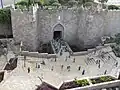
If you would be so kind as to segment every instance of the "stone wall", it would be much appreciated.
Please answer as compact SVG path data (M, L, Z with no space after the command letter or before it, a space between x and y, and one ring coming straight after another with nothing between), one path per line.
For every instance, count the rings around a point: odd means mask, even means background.
M85 48L86 47L90 47L95 46L99 44L101 40L99 39L103 36L104 36L106 30L104 29L105 25L105 17L104 17L106 12L104 11L105 12L101 11L100 13L96 12L91 13L91 11L87 11L85 10L81 12L81 15L80 13L78 20L79 18L79 23L78 27L79 25L78 31L78 35L79 41L83 41L82 42ZM78 44L80 45L82 43Z
M120 13L120 11L99 11L101 12L95 11L96 12L79 9L71 9L53 10L42 10L38 9L37 12L35 21L33 20L33 16L24 12L25 13L22 13L15 11L12 12L12 25L14 38L18 41L23 41L23 43L26 49L24 50L29 50L34 51L38 48L41 43L41 42L46 43L53 39L53 31L55 26L59 24L62 26L63 26L64 29L62 34L63 34L62 38L70 44L72 45L76 45L77 47L81 47L79 46L86 48L98 45L101 41L101 39L100 38L105 35L113 35L120 32L119 27L120 29L119 21L120 23L120 17L119 19Z
M105 21L106 25L106 29L105 27L107 33L105 34L109 35L113 35L117 33L120 33L120 23L119 25L120 21L120 17L119 19L120 15L120 11L118 10L114 11L116 10L112 11L108 11L108 14L107 12L105 19L106 17L106 23Z
M120 29L119 21L120 21L119 17L120 15L120 11L102 11L98 12L98 11L93 12L93 11L82 10L66 9L68 10L62 9L64 10L53 10L55 11L49 10L43 10L45 11L38 10L38 16L37 18L38 22L38 27L39 37L40 41L47 42L51 40L52 40L53 36L53 29L55 25L59 24L63 25L64 29L64 35L63 39L69 43L70 44L75 45L79 47L80 46L85 48L92 47L98 45L101 41L101 37L105 35L113 35L120 32L119 27Z
M53 31L54 27L58 24L61 24L64 28L63 32L63 36L62 38L66 41L70 43L73 43L73 45L76 41L75 42L76 38L77 22L77 17L75 13L77 13L72 11L73 10L53 10L55 11L49 10L42 10L44 11L38 10L37 18L38 22L37 20L38 28L38 33L40 41L45 42L43 43L48 42L53 39Z
M29 14L26 12L23 13L19 11L12 11L11 15L12 17L12 23L13 35L16 42L24 41L23 42L23 49L26 50L32 51L36 51L37 45L38 45L37 42L37 38L36 25L36 21L33 20L33 16Z

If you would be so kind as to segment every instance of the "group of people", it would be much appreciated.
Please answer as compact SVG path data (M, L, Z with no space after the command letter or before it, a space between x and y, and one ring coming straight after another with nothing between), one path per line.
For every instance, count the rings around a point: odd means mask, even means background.
M65 42L61 39L55 39L57 40L53 40L52 42L56 53L59 53L60 51L60 57L63 53L64 52L69 52L69 50Z
M66 68L69 73L71 69L71 66L69 64ZM65 66L62 64L61 66L61 70L63 70ZM82 70L81 69L81 66L78 66L78 71ZM52 66L51 69L52 72L54 70L54 66ZM85 74L85 70L83 70L82 73L83 76Z

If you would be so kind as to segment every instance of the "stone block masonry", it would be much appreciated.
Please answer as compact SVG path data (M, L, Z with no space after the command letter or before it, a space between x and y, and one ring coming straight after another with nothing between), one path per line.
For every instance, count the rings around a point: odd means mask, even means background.
M93 47L97 45L101 42L101 37L105 35L115 35L116 33L120 33L120 26L119 24L120 20L119 15L120 17L120 11L102 11L98 12L96 11L94 12L85 10L71 9L53 10L42 10L38 9L36 13L36 20L33 20L33 15L22 13L16 11L12 11L12 25L14 38L18 41L23 41L24 46L24 50L35 51L38 49L42 41L42 43L47 43L53 39L54 35L54 30L59 30L60 28L59 26L61 26L63 30L61 30L62 32L62 38L71 45L75 45L78 47L82 46L80 47L86 48ZM56 28L57 25L58 27Z

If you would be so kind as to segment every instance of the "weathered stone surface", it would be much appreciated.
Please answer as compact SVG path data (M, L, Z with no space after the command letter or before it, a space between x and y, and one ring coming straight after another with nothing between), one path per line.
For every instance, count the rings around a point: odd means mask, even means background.
M101 41L100 38L105 35L113 35L120 32L119 27L120 29L119 21L120 23L120 17L119 19L120 13L120 11L95 11L95 12L91 10L92 11L82 10L67 9L59 10L42 10L38 9L36 14L36 18L35 22L32 18L34 17L31 15L14 11L12 13L12 21L13 33L16 40L20 41L22 40L26 50L36 50L39 46L41 42L46 43L53 39L54 31L53 31L55 26L58 24L59 24L64 27L62 38L70 44L73 45L85 47L89 47L98 45Z
M14 37L17 42L23 41L24 50L27 50L32 51L36 50L37 45L36 42L37 38L35 37L37 37L36 33L37 35L36 30L36 22L33 21L33 19L32 15L27 14L18 12L12 12L12 23L13 33Z

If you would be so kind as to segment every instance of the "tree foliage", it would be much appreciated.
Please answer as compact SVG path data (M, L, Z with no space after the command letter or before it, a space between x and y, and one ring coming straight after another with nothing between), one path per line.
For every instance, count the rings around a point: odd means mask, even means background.
M89 82L85 79L81 80L75 80L75 81L78 85L83 86L89 85Z
M104 3L108 2L108 0L98 0L99 2Z
M7 24L5 23L10 24L11 20L11 14L10 9L5 9L7 8L3 9L0 9L0 23L3 24Z
M114 9L118 10L120 8L117 6L113 5L109 5L108 8L110 10L114 10Z
M94 0L22 0L24 1L20 1L20 2L16 4L21 5L28 7L35 4L36 2L39 6L43 6L41 7L46 6L55 6L59 7L60 6L66 6L71 7L76 5L77 6L83 6L84 7L88 6L92 6L94 2ZM109 0L99 0L99 2L104 3L108 1Z

